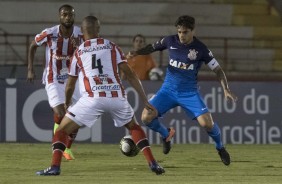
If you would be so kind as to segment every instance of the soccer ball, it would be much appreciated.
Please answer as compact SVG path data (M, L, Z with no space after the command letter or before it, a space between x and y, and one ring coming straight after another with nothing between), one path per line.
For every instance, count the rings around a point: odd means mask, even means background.
M120 150L125 156L132 157L136 156L139 152L140 151L138 147L136 145L132 139L133 138L129 135L127 135L123 137L120 142Z
M156 67L152 69L151 69L149 73L149 76L150 80L156 81L157 80L163 80L163 76L164 74L163 70L157 67Z

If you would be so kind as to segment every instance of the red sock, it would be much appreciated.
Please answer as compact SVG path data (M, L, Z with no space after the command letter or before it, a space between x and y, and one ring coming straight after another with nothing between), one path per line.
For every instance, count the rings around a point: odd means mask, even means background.
M78 129L77 129L73 131L68 137L67 145L66 146L67 148L71 148L71 146L75 139L77 135Z
M79 129L75 130L68 136L68 137L66 145L66 148L71 148L71 146L77 134L78 130ZM63 118L64 117L59 117L58 115L54 113L54 119L55 123L59 125L61 122Z
M60 131L56 131L55 135L54 135L52 143L52 147L53 153L51 166L60 166L61 164L62 156L64 151L66 147L67 139L68 135L63 131L59 130Z
M131 126L130 132L133 140L137 146L143 153L145 157L148 162L149 163L155 160L151 151L149 143L144 131L143 130L139 125L135 124L132 128Z

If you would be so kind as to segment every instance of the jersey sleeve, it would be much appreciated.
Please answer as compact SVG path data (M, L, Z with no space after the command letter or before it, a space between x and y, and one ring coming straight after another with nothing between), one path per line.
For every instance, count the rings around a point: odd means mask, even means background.
M202 60L203 60L205 64L207 64L214 59L214 57L211 51L205 47L203 50Z
M43 30L39 35L38 33L35 37L35 41L38 46L40 46L46 43L47 43L47 39L48 33L46 28L45 30Z
M156 42L152 44L152 45L154 49L154 51L161 51L167 49L167 43L168 37L165 37Z
M120 47L116 46L115 45L116 54L116 58L117 64L124 62L127 62L127 60L124 53L123 52Z
M78 59L77 50L76 50L73 55L71 59L70 58L69 72L68 74L72 76L78 76L79 67L77 63L78 61Z

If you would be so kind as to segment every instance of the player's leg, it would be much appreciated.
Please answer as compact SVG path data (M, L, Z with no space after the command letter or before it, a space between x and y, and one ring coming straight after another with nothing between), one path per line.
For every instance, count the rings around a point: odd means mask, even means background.
M61 122L64 116L66 111L65 110L63 102L62 104L56 105L57 106L53 107L54 117L54 125L53 132L55 135L55 133Z
M171 148L171 140L175 133L175 131L173 127L168 128L163 124L160 122L158 117L163 115L165 113L170 109L174 108L177 105L172 97L166 93L165 93L160 90L156 95L151 98L149 102L156 108L158 112L157 116L151 113L146 109L143 110L141 119L144 124L152 130L161 134L163 142L163 152L164 154L168 154Z
M46 89L50 106L52 107L54 114L54 127L53 131L55 134L55 132L62 120L66 112L64 107L65 99L65 93L64 95L65 88L65 84L56 83L53 83L46 85L45 89ZM77 130L75 130L68 138L67 143L67 147L64 153L64 157L68 160L74 160L75 158L70 148L76 136L77 132Z
M66 113L53 138L53 147L52 145L53 153L51 167L48 168L44 170L39 171L35 174L40 175L59 175L60 173L60 169L61 159L67 143L67 138L69 134L78 129L82 126L84 125L88 127L91 127L96 121L100 116L102 110L96 108L101 104L97 105L98 104L90 101L95 99L93 99L85 98L87 99L82 98L73 106L69 107L68 112ZM95 100L98 101L99 103L99 100ZM82 101L81 103L79 102ZM94 108L91 107L93 106Z
M208 110L208 109L203 100L199 92L190 92L189 94L188 92L186 96L182 95L182 97L178 98L178 102L180 106L184 109L187 115L192 119L197 119L200 125L206 129L209 136L215 141L216 149L217 149L222 161L225 165L229 165L230 163L230 157L228 153L225 149L222 142L220 129L216 123L214 123L211 115Z
M211 114L209 112L199 116L197 119L199 123L202 127L206 128L208 135L214 140L215 144L215 146L222 161L225 165L229 165L230 163L231 162L229 153L228 153L223 144L221 136L221 132L219 127L216 122L215 124L213 121Z
M65 116L57 129L53 138L52 143L52 148L53 152L51 166L48 168L44 170L41 170L35 173L38 175L42 175L46 176L55 175L59 175L60 173L60 167L63 154L66 148L67 141L68 139L68 135L72 133L75 130L79 129L80 126L74 122L74 121L69 118Z
M150 169L158 175L164 173L165 171L157 162L154 157L150 148L150 146L147 138L145 133L141 127L136 122L135 117L133 117L131 121L128 124L124 125L130 132L131 135L133 140L137 146L143 153L146 159L149 164Z
M148 140L145 133L141 127L137 123L134 116L134 112L132 108L126 99L117 98L113 98L111 99L104 99L105 103L107 105L105 110L110 113L116 127L120 127L124 126L129 130L133 140L137 146L143 153L146 159L149 164L151 170L157 174L161 174L165 172L163 168L159 166L152 154Z
M77 135L78 129L74 130L71 134L68 135L67 145L66 143L66 148L63 155L64 156L66 160L75 160L74 154L73 153L71 149L71 147Z
M77 135L78 131L78 130L79 129L75 130L70 134L69 134L67 143L66 148L63 155L64 156L66 160L75 160L74 154L73 153L71 149L71 147ZM76 83L74 92L72 98L72 102L71 106L72 106L78 101L81 96L79 90L78 80Z
M63 156L68 160L74 160L75 158L71 149L71 147L77 135L79 129L75 130L68 136L68 141L66 146L66 150L64 152ZM79 99L81 97L79 89L79 87L78 82L79 84L78 80L76 83L74 92L72 98L72 102L71 106L73 106Z
M53 108L54 114L54 122L55 120L54 127L54 135L62 120L64 116L66 111L65 112L64 104L59 104ZM71 146L77 134L78 130L79 129L75 130L70 134L69 133L66 145L66 148L63 155L64 156L66 160L74 160L75 158L73 152L72 154Z

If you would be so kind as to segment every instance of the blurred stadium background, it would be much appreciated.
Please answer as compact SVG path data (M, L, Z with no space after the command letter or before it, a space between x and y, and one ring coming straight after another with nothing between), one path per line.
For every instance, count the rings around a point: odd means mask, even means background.
M40 82L44 60L44 48L38 48L35 60L37 80L34 85L26 83L28 46L33 37L45 28L58 24L58 8L63 4L71 4L76 10L76 25L80 24L82 18L90 14L98 17L101 22L101 36L109 39L121 46L125 53L131 49L131 40L133 35L140 33L147 37L147 44L169 34L175 34L174 22L179 15L188 14L196 17L196 36L205 42L224 69L229 80L231 87L239 97L239 101L236 106L224 103L221 89L215 78L213 73L204 67L199 77L202 91L205 99L216 120L221 124L226 143L235 144L276 144L282 142L281 91L282 85L282 25L281 21L282 9L282 2L278 0L146 0L83 0L75 1L51 0L47 1L35 0L0 0L0 7L0 100L0 142L47 142L51 140L52 114L49 108L44 89ZM179 133L175 139L175 143L196 143L209 142L208 138L203 136L195 123L191 123L179 108L169 113L165 120L167 125L175 126ZM116 142L125 134L124 130L117 130L112 127L112 123L100 123L110 121L105 117L92 130L81 130L78 141L111 143ZM131 88L127 88L130 99L139 119L141 110L138 99ZM145 89L152 95L162 83L155 81L144 81ZM166 68L167 63L167 52L153 54L160 67ZM147 132L150 137L151 144L160 142L151 132Z

